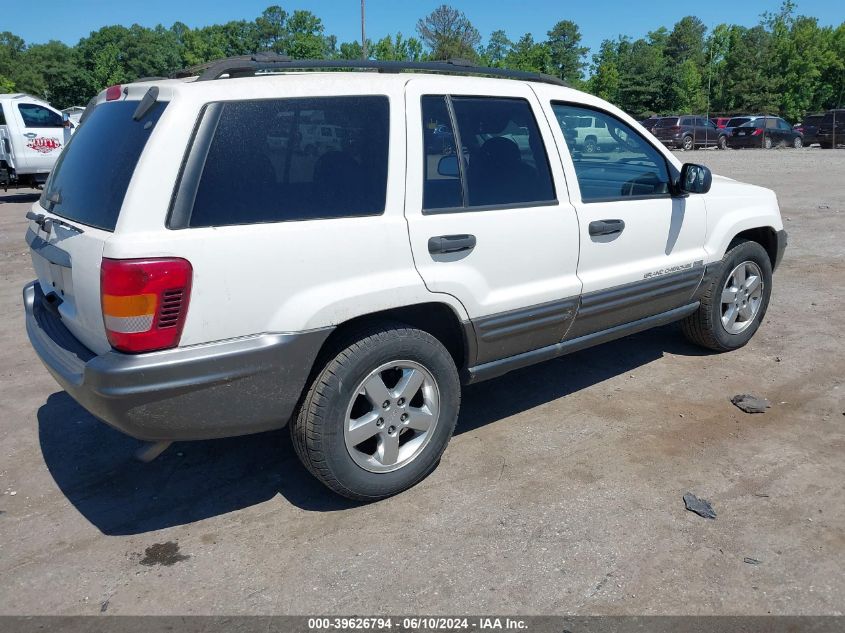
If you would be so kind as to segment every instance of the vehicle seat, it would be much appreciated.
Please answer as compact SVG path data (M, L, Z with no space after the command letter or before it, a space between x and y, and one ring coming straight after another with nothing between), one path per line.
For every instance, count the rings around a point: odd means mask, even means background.
M506 137L492 137L483 143L480 149L473 155L468 168L469 202L471 206L517 202L533 199L537 179L535 169L522 162L520 149L516 142Z

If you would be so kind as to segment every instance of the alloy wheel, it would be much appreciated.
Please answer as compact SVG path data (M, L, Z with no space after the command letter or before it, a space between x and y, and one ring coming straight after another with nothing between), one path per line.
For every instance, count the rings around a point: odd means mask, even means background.
M721 320L724 328L730 334L739 334L752 324L759 311L763 300L763 276L760 268L754 261L745 261L736 266L728 277L723 288L721 299Z
M439 419L440 407L440 395L438 386L431 372L418 363L407 359L383 364L371 372L357 387L348 406L344 424L344 438L348 452L357 465L370 472L390 472L406 466L422 452L432 438Z

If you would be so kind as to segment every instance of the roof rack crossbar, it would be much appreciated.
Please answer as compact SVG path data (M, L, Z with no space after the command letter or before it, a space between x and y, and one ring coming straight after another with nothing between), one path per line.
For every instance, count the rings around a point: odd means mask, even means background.
M259 53L259 54L234 57L218 60L174 73L173 77L182 78L198 75L197 81L207 81L220 79L225 75L232 77L254 76L261 71L300 70L373 70L384 73L399 73L407 71L421 71L437 73L464 75L478 75L538 82L569 87L566 83L559 78L543 73L477 66L467 59L452 59L443 61L421 62L409 62L366 60L343 60L310 59L300 60L272 53Z

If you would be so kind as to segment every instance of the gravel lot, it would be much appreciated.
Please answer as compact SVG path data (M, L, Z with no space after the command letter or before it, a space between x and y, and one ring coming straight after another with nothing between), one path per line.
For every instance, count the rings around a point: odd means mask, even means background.
M697 151L682 155L725 175L776 189L791 240L765 324L749 347L727 355L711 355L687 344L672 325L467 388L458 430L437 471L413 490L385 502L361 506L337 499L312 480L297 462L284 431L237 439L176 445L148 466L131 459L139 443L98 423L59 389L31 350L24 332L20 288L33 277L24 239L24 212L36 198L30 193L0 193L0 377L0 614L472 613L569 614L843 614L845 606L845 152L806 150ZM774 405L765 415L742 414L728 399L742 392L770 398ZM688 491L711 501L719 517L709 521L684 510L682 495Z

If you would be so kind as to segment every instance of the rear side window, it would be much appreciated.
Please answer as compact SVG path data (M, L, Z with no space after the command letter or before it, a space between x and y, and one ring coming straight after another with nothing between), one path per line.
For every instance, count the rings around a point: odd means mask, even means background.
M26 128L59 128L64 127L64 122L61 115L45 107L34 104L19 104L18 108Z
M428 210L440 209L461 210L458 208L522 206L555 202L555 192L547 156L534 115L528 102L519 98L504 98L449 96L425 96L422 101L424 133L426 143L424 197L424 208ZM443 125L450 131L457 127L457 134L445 133L445 144L430 143L429 125L441 119L450 108L448 123ZM460 179L461 188L456 191L454 181ZM441 179L448 179L449 185L443 185Z
M191 153L205 155L198 180L191 184L187 166L170 225L200 227L374 215L383 213L386 199L389 121L389 101L384 96L354 96L348 97L302 98L213 103L208 105L202 119L212 121L213 136L204 141L199 133Z
M46 209L68 219L109 231L114 230L127 188L141 154L166 105L165 101L157 103L138 121L133 120L133 114L138 106L139 101L116 101L99 104L91 111L84 125L80 126L63 151L48 180L41 198L41 205Z

